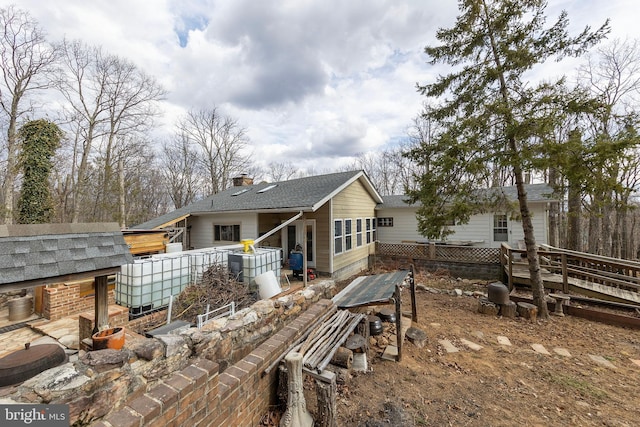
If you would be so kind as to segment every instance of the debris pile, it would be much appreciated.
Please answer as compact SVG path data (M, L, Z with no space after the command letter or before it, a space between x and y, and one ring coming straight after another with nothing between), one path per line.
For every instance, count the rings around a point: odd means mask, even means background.
M195 284L188 285L174 300L172 308L172 318L184 320L193 323L197 322L197 315L204 313L208 306L212 309L235 302L237 310L250 306L258 300L258 295L254 292L250 291L247 285L234 279L230 274L226 266L215 264L204 272L201 279Z

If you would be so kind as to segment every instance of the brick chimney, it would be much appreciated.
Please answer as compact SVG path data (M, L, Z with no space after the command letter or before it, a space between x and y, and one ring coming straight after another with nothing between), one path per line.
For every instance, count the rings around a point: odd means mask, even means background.
M236 187L244 186L248 186L253 184L253 178L251 178L246 174L240 174L242 175L233 178L233 186Z

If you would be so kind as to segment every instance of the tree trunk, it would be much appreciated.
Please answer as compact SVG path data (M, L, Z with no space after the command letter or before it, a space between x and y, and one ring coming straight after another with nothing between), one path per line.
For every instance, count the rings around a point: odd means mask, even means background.
M119 181L118 179L119 207L120 227L125 229L126 225L126 217L125 194L125 181L124 174L125 176L124 167L124 162L121 155L118 161L118 167Z
M559 227L560 211L560 207L558 202L550 202L549 205L548 219L549 221L549 235L548 237L550 246L559 247ZM557 173L555 168L549 168L549 185L555 189L557 182Z
M568 200L567 205L568 209L567 214L567 239L566 241L567 249L578 251L582 251L581 240L581 202L582 196L579 189L579 185L570 183L568 191Z
M592 254L601 255L601 226L601 213L597 206L592 206L592 209L590 210L589 221L588 252Z
M18 100L14 97L11 108L11 112L9 116L9 122L7 130L7 165L3 189L4 193L4 223L8 225L13 223L14 188L17 174L18 154L18 150L16 126L18 110Z
M319 380L315 381L316 385L317 401L318 412L317 415L318 421L317 425L320 427L337 427L337 410L336 399L337 389L336 378L334 375L331 382L326 382Z
M549 314L545 298L544 289L538 255L531 215L529 210L526 192L524 186L524 182L521 169L517 164L514 168L521 218L527 255L528 264L533 297L533 302L538 308L538 316L542 319L549 319ZM515 154L515 140L512 140L510 144Z
M351 368L353 361L353 351L344 347L339 347L334 354L332 360L331 358L331 363L335 365L349 369Z

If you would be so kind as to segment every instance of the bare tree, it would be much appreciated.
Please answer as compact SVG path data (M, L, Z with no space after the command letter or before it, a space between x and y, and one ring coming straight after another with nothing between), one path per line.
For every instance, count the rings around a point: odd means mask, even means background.
M296 167L294 163L290 161L286 161L282 162L269 162L266 174L269 181L274 182L283 181L295 178L300 176L300 170Z
M191 110L179 122L177 126L178 132L198 147L201 153L200 157L202 166L206 170L209 177L210 192L214 194L224 190L230 186L232 176L246 171L251 157L246 151L248 147L248 138L245 131L236 120L221 113L214 107L210 109Z
M586 62L579 70L579 83L597 100L599 107L594 113L589 115L585 131L588 140L595 146L601 146L610 151L616 147L630 147L629 155L612 155L608 162L602 162L598 168L593 170L593 185L590 192L590 202L587 206L589 214L589 252L613 256L620 256L624 246L622 239L625 232L623 228L627 222L628 204L631 192L624 182L634 182L638 179L627 175L636 173L637 168L629 163L638 162L633 149L637 144L637 137L635 133L638 125L636 116L640 92L640 45L638 40L615 40L598 48L595 53L589 56ZM599 157L606 151L600 151Z
M78 41L64 41L60 47L63 54L63 62L59 87L68 103L68 117L76 131L76 136L73 156L76 161L73 191L73 206L71 218L72 222L78 222L83 198L87 194L87 184L88 168L93 155L99 153L102 158L101 165L103 169L99 176L101 185L93 193L94 212L103 212L117 176L113 171L117 169L117 160L113 154L126 148L118 145L123 143L131 136L144 131L150 127L153 119L160 112L156 102L161 100L165 93L155 79L147 75L130 62L117 56L106 53L99 47L90 47Z
M162 144L161 171L168 193L176 210L193 202L200 196L199 189L202 180L198 168L199 163L197 153L190 144L188 138L183 134L176 134L171 141L166 141Z
M14 191L17 175L17 161L19 148L16 135L18 120L29 111L31 106L24 106L24 102L30 92L48 88L50 83L48 76L56 57L56 50L47 43L43 32L36 21L25 11L10 6L0 9L0 27L3 31L0 35L0 67L2 71L2 86L0 90L0 106L7 119L6 136L6 170L2 188L4 199L4 211L2 216L6 224L11 224L13 220Z

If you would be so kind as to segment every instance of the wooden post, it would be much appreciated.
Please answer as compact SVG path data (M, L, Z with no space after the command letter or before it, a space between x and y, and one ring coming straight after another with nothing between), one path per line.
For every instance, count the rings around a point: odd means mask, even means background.
M412 321L418 323L417 312L415 292L415 268L413 264L411 264L410 269L410 275L411 273L410 282L411 305L412 309Z
M97 276L94 281L94 324L93 334L108 326L108 289L107 276Z
M317 397L317 419L318 417L317 424L320 427L337 427L337 408L336 401L337 387L336 374L331 375L329 382L317 379L315 380Z
M512 253L510 248L508 248L507 251L508 272L508 287L510 292L512 291L514 286L513 281L513 266Z
M394 294L396 313L396 325L397 345L398 353L397 357L397 361L400 362L402 355L402 329L401 325L402 321L401 302L400 291L400 285L396 283L395 288L395 294Z
M568 278L567 257L565 253L564 252L561 256L562 267L563 287L563 293L568 294L569 292Z
M429 243L429 257L427 257L431 260L434 260L436 256L436 247L435 243Z
M307 260L307 224L306 219L304 216L303 219L302 225L303 231L302 248L303 256L303 263L302 267L303 273L303 288L306 288L308 284L308 280L307 271L308 267Z

